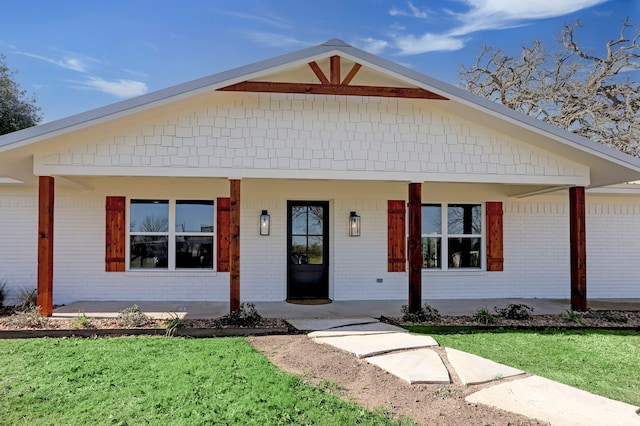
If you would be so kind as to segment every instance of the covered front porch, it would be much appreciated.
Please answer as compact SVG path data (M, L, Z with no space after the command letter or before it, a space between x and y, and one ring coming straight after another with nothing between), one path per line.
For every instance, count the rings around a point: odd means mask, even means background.
M453 183L414 183L383 181L332 181L306 180L191 178L136 178L94 177L85 179L75 178L89 188L90 204L100 203L99 194L120 193L122 197L107 196L106 261L102 270L87 269L88 276L78 277L74 271L66 271L60 279L62 303L92 298L99 291L103 300L150 300L167 291L167 300L182 292L190 296L188 300L230 300L225 309L237 310L240 303L249 300L276 301L290 298L292 248L297 238L323 240L326 298L342 302L364 299L396 299L413 311L420 308L422 299L445 298L447 294L464 293L464 298L489 294L545 296L544 291L530 284L541 280L530 274L556 259L533 259L515 237L506 236L510 257L524 259L522 264L507 261L508 268L504 271L503 238L503 210L516 211L530 205L517 201L522 185ZM145 196L149 202L160 199L173 199L175 193L192 200L212 197L211 211L216 210L215 230L210 237L216 241L217 260L210 268L191 271L180 270L175 260L165 260L164 268L144 269L133 263L135 251L127 245L134 240L132 211L134 201ZM39 202L38 303L46 314L53 306L53 282L54 258L59 259L67 253L55 254L53 240L55 193L55 178L41 177ZM427 254L425 243L436 238L438 246L448 244L446 226L433 238L431 230L423 229L424 209L436 207L446 224L447 211L462 211L470 225L459 225L463 237L454 239L480 245L459 254L464 260L450 259L453 248ZM552 229L561 221L571 229L561 247L580 247L583 258L587 255L584 240L584 187L574 187L569 192L569 209L575 216L547 218L542 213L537 221L553 220L544 227ZM103 243L78 239L74 219L82 216L87 225L83 232L89 235L104 233L104 219L79 212L64 212L63 239L77 248L79 242L100 247ZM326 210L321 233L294 231L292 206L320 206ZM586 271L584 259L571 271L572 283L577 279L582 286L572 286L573 310L586 310ZM355 213L362 219L357 235L350 233L350 217ZM265 211L269 216L269 229L264 233L259 220ZM122 199L116 209L109 201L114 198ZM87 266L101 268L94 257ZM69 285L74 280L83 285L84 290ZM67 188L64 193L65 200L75 191ZM464 259L470 253L476 258L473 262ZM567 284L557 295L568 294ZM555 196L564 205L567 196ZM178 238L181 233L169 234L169 239Z
M219 317L229 313L229 304L225 302L153 301L134 301L102 302L80 301L58 307L53 310L52 318L66 319L73 318L82 313L91 318L115 318L121 310L136 304L148 315L155 318L164 318L175 313L186 319L209 319ZM369 300L367 301L335 301L329 304L317 305L298 305L285 302L254 302L257 312L265 318L301 319L325 319L398 317L402 315L401 308L406 302L395 300ZM555 299L494 298L490 299L453 299L423 300L423 302L438 310L443 316L471 316L479 309L485 307L491 310L495 307L505 307L511 304L524 304L534 309L533 315L556 315L564 313L570 308L570 301L566 299ZM640 311L640 299L593 299L588 302L591 309L624 310Z

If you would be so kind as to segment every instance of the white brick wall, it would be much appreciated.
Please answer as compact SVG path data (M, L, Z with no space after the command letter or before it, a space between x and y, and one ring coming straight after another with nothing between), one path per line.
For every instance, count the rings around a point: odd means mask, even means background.
M589 297L607 298L616 297L640 298L640 200L632 198L614 197L587 197L587 204L587 285ZM611 289L615 289L615 296L611 296Z
M330 202L330 296L336 300L375 299L407 299L407 273L387 273L387 199L407 199L406 183L258 180L246 179L242 181L241 240L241 300L284 300L286 296L286 200L322 200ZM228 196L228 181L223 179L102 178L92 182L94 190L80 191L57 189L55 211L54 303L66 303L76 300L229 300L228 273L202 272L144 272L104 273L104 196L123 195L129 198L154 197L214 198ZM423 202L471 202L504 200L504 272L464 271L423 271L423 295L425 299L500 297L568 298L570 289L568 196L535 197L519 200L500 197L498 187L424 184ZM640 297L640 264L635 258L640 249L640 199L619 197L597 197L587 195L588 297ZM22 288L35 288L37 272L37 197L35 188L0 187L0 277L9 283L14 295ZM357 211L362 218L362 237L348 237L347 220L350 211ZM271 236L258 236L258 216L264 208L271 214Z
M17 302L23 290L28 291L37 287L37 200L35 189L26 190L0 186L0 282L7 282L9 292L6 303L13 304Z
M49 153L36 157L36 168L51 173L58 168L68 174L80 174L88 167L125 173L126 169L137 168L134 174L169 175L171 169L187 170L206 176L225 176L231 170L254 171L246 176L258 176L262 173L273 173L273 169L301 172L368 173L380 171L429 175L429 180L451 180L453 176L481 175L486 176L517 176L528 181L538 177L589 177L585 167L543 151L533 151L530 146L473 123L437 110L437 103L383 98L319 96L272 94L237 94L236 98L221 97L217 104L184 112L148 123L129 133L114 134L88 143L84 140L61 152Z

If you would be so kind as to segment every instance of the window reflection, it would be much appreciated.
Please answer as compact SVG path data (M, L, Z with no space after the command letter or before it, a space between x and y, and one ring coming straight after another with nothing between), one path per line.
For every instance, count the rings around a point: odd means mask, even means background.
M213 236L176 236L176 268L213 268Z
M175 228L176 232L213 232L213 220L214 216L213 201L183 200L178 200L176 203L176 221Z
M308 264L307 247L307 236L292 236L291 261L294 264Z
M441 205L423 205L422 208L422 234L441 234L442 230L442 220Z
M305 206L294 206L291 213L292 217L292 235L307 235L307 216L308 208Z
M168 200L132 200L130 208L130 232L168 232L168 216L169 211Z
M162 236L137 235L130 237L130 268L134 269L143 268L159 268L166 269L168 266L168 237Z
M422 268L432 269L480 268L482 262L481 258L482 236L482 209L480 204L427 204L422 206ZM443 226L443 213L446 213L446 226Z
M130 249L129 269L159 268L164 269L205 268L213 269L214 237L214 200L177 200L171 203L167 200L145 200L135 199L130 202ZM169 214L170 207L173 215Z
M422 240L423 268L442 268L441 255L441 237L423 237Z
M459 205L449 205L447 212L448 214L448 234L481 234L481 212L480 205L470 204L461 204Z
M322 235L323 231L323 208L319 206L310 206L308 209L308 235Z
M323 264L323 232L324 210L322 206L292 206L291 211L291 224L292 228L291 245L291 257L290 261L294 264Z
M449 252L449 268L480 268L480 238L448 238Z
M323 264L323 236L308 236L308 264Z

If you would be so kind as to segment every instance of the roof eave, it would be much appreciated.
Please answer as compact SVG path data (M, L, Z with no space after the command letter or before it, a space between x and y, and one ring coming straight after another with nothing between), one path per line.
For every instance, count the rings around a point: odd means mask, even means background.
M337 54L377 70L394 76L422 88L451 99L450 105L461 105L514 126L521 127L536 133L550 141L559 143L567 149L576 149L599 163L603 162L626 168L630 179L640 179L640 159L631 156L513 110L504 106L380 57L351 46L339 40L333 39L325 43L225 71L85 112L55 121L8 134L0 137L0 152L10 150L36 142L156 107L171 102L189 97L259 76L285 66L289 67ZM593 182L594 186L608 185L613 182Z

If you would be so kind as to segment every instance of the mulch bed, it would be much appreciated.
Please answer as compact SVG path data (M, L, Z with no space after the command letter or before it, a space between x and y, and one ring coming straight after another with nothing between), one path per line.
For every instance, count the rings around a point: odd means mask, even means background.
M505 328L528 329L551 329L555 328L570 329L623 329L640 330L640 311L602 310L580 313L576 313L576 317L572 321L566 314L556 315L532 315L530 319L521 320L507 319L497 316L493 317L493 323L484 323L479 321L473 316L443 316L435 321L419 322L420 325L439 327L471 327L487 329ZM405 322L400 318L382 318L383 321L398 325L416 325L416 323Z
M138 327L124 325L115 318L88 318L86 324L82 325L75 319L45 318L19 312L5 311L0 317L0 338L47 337L87 337L129 335L171 335L187 337L208 337L241 336L272 334L283 334L292 331L290 325L281 319L263 318L260 324L254 327L248 327L229 325L221 325L219 319L181 320L182 325L172 333L167 333L165 320L153 319Z
M578 313L571 320L566 314L558 315L532 315L530 319L520 320L507 319L495 316L490 324L479 322L474 316L442 316L435 321L428 321L417 323L406 322L399 318L380 317L382 321L397 325L423 325L437 329L451 330L522 329L605 329L640 330L640 311L598 310ZM81 327L75 319L28 317L16 322L16 312L5 310L0 316L0 338L25 337L37 337L80 336L85 337L98 336L143 334L160 335L167 334L165 320L152 320L140 327L123 326L116 318L88 318L85 325ZM231 325L221 325L219 319L182 320L182 324L173 335L199 337L238 336L273 334L294 334L299 332L284 320L276 318L263 318L261 324L255 327L239 327Z

